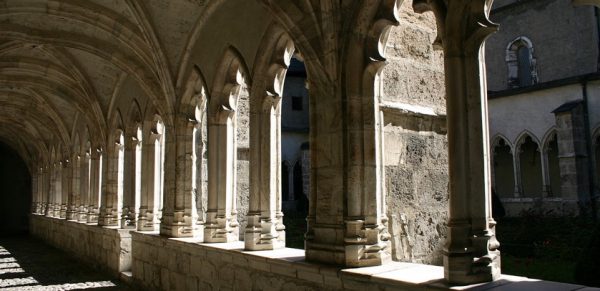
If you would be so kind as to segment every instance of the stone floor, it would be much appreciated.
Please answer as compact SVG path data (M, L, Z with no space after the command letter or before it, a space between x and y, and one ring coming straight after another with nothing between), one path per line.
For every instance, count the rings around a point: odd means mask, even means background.
M108 275L81 263L62 251L49 246L38 240L24 236L22 237L0 237L0 290L74 290L89 289L112 290L130 290L127 286L117 280L113 279Z

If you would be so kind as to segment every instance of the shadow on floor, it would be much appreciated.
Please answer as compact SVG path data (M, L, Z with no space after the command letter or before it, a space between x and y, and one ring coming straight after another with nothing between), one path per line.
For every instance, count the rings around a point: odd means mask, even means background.
M114 279L108 275L83 264L64 252L47 245L41 241L28 236L13 236L9 237L0 237L0 290L73 290L90 289L113 290L130 290L125 284Z

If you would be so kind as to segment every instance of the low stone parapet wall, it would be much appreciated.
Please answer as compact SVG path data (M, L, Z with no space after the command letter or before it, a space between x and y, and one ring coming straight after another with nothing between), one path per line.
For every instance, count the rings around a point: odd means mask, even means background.
M287 248L270 251L244 251L244 242L205 244L194 238L169 238L161 236L156 232L137 232L33 215L30 220L30 230L31 234L58 248L66 251L98 268L107 270L117 277L126 278L128 282L142 290L332 290L510 290L582 290L586 286L537 280L514 276L503 275L495 282L456 287L449 286L444 279L444 267L412 263L392 262L381 266L358 268L344 268L305 262L304 250Z
M505 213L507 217L520 217L534 214L535 215L576 216L579 212L579 204L578 200L572 200L561 198L548 197L542 198L537 198L522 197L518 198L501 198L503 208L505 209Z
M244 242L205 244L193 239L178 239L162 237L155 233L145 233L133 232L132 237L133 256L132 273L134 283L146 290L297 290L427 290L432 287L431 283L443 281L443 268L438 266L393 262L383 266L351 269L347 269L305 262L304 250L287 248L270 251L244 251Z
M76 257L99 268L107 270L117 278L120 273L131 269L131 235L129 230L114 228L82 223L37 215L31 215L30 222L30 234L41 239L57 248L61 249L72 254Z

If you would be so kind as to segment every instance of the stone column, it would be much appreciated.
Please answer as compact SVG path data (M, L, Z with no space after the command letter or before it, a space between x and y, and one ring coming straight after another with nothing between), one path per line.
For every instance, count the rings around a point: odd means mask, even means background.
M520 169L520 146L517 144L512 152L513 162L513 171L515 184L514 188L514 192L513 195L517 198L522 196L521 170Z
M106 159L106 168L103 169L105 178L103 180L104 185L102 188L103 191L101 197L101 206L99 216L99 225L104 226L118 226L120 221L118 205L119 205L119 185L120 155L124 140L121 137L121 133L119 132L116 137L116 141L108 141L115 144L109 144Z
M550 183L549 171L548 152L547 147L543 147L540 151L541 164L542 172L542 197L544 198L553 196L552 195L552 191Z
M223 57L220 67L221 71L214 82L213 95L209 98L208 113L208 203L207 216L204 231L204 242L230 242L239 240L239 226L236 215L236 184L237 150L236 109L241 87L244 82L243 68L238 57L235 52L228 50Z
M71 170L71 180L67 183L71 184L70 188L68 209L67 210L67 220L78 220L79 207L81 203L80 194L80 188L81 184L80 180L81 168L81 159L78 152L73 155Z
M488 18L493 0L462 0L444 1L416 0L413 4L417 13L433 9L438 23L438 38L436 42L444 48L447 106L450 188L450 205L447 242L444 248L444 268L446 280L451 284L465 285L494 280L500 276L500 261L499 244L495 237L495 222L491 215L490 154L486 80L483 43L490 34L496 31L497 27Z
M154 197L155 187L155 153L156 149L154 139L151 137L145 142L142 148L142 176L140 204L137 229L140 231L154 231L154 223L155 215L154 211L155 205Z
M232 214L236 209L235 200L235 179L236 161L235 157L237 150L235 143L234 111L230 112L223 112L217 115L230 115L223 118L213 117L209 117L208 158L208 169L209 173L208 188L208 199L207 220L205 225L204 236L205 242L229 242L238 240L238 226L236 218Z
M382 156L381 124L376 84L385 60L383 51L389 26L397 24L397 1L361 1L357 4L324 2L305 15L298 15L305 9L285 1L269 1L276 18L285 11L295 23L285 23L295 29L298 22L306 28L314 23L316 27L303 31L307 40L301 47L311 47L315 51L303 50L307 71L310 94L310 193L305 246L306 246L306 260L353 267L379 265L391 260L383 184L385 180ZM319 19L318 23L312 22L315 14Z
M50 183L49 166L45 165L42 169L42 179L41 184L42 182L41 193L41 210L40 214L46 216L47 216L49 207L49 195Z
M141 145L140 138L135 136L133 137L126 137L125 139L123 185L123 203L121 221L121 228L131 229L135 229L137 220L136 213L136 192L138 191L136 182L138 173L136 165L139 163L138 158L138 150Z
M90 162L90 180L89 182L90 186L88 196L87 223L91 223L93 224L98 223L99 207L99 197L100 193L102 160L101 154L99 150L92 150Z
M196 180L197 160L201 159L196 151L196 132L198 125L201 121L201 116L196 116L192 119L181 114L177 121L178 125L176 133L176 161L171 161L176 163L177 172L175 192L166 195L174 195L173 199L165 199L167 202L160 227L160 234L172 237L200 237L204 234L204 230L198 222L198 215L196 207L197 191L200 191Z
M39 199L39 186L40 174L39 169L37 172L33 173L31 178L32 192L32 201L31 208L30 210L31 214L38 214L39 207L38 205L40 200Z
M72 163L67 159L62 162L61 175L61 198L60 219L67 219L67 214L69 203L70 196L71 192L71 177L72 169L71 171Z
M259 98L265 100L261 103L251 101L250 150L250 164L255 166L250 169L250 201L248 216L248 223L244 234L245 248L249 250L268 250L285 247L285 228L282 221L281 200L281 151L280 147L281 141L281 99L278 95Z
M81 160L80 169L80 202L78 210L78 216L77 221L83 223L87 222L88 210L89 201L90 181L90 167L91 155L89 151L87 151L84 156Z
M272 26L262 41L263 45L260 49L263 53L259 58L253 82L250 99L250 166L250 188L248 222L244 235L245 246L246 250L268 250L285 247L285 228L283 224L281 176L281 101L285 75L295 48L293 43L287 34L282 30Z
M567 209L566 211L576 214L579 212L581 214L590 213L591 209L591 199L589 183L588 158L588 153L586 147L587 142L585 133L584 108L582 101L575 101L564 104L552 112L555 114L557 129L557 137L559 164L561 181L561 197L565 200L578 203L579 209Z
M148 137L144 139L144 143L142 149L142 172L141 195L137 229L140 231L153 231L158 230L157 227L159 216L160 198L159 194L163 185L160 182L161 176L159 163L162 161L159 155L162 155L160 146L163 130L162 124L157 121L152 121L146 132L150 133Z
M57 218L61 218L62 199L63 189L62 185L63 169L63 163L64 162L60 161L55 164L54 169L55 173L54 180L54 193L53 202L54 206L53 217Z
M49 217L55 217L56 191L56 187L57 168L55 163L52 163L49 167L49 174L48 172L49 179L49 185L47 203L46 216Z

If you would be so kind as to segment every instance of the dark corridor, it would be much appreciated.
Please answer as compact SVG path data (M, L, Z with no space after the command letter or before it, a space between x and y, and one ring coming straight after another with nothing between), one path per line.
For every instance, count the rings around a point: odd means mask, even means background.
M0 236L24 234L28 233L28 214L31 207L31 177L25 163L16 151L3 143L0 142Z

